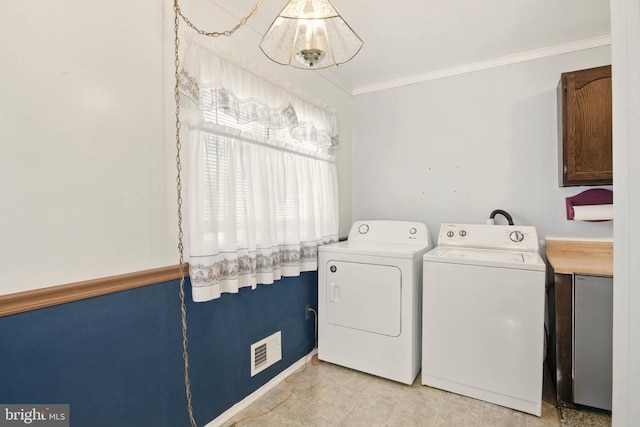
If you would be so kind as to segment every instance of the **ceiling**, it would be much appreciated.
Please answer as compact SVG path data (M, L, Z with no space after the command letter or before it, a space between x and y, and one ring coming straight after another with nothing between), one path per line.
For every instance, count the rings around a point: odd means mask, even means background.
M356 94L427 78L428 75L492 60L505 60L514 55L542 55L610 44L610 0L375 0L332 0L333 4L364 42L363 48L351 61L336 67L317 71L348 92ZM254 28L264 33L288 0L264 0L252 22ZM212 0L218 5L233 14L244 16L257 0L237 0L230 6L228 0Z

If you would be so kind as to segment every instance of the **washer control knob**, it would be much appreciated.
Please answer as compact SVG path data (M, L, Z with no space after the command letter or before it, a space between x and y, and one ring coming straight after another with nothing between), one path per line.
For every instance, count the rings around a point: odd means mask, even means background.
M524 240L524 234L520 231L514 231L509 234L509 236L511 241L516 242L520 242Z
M417 229L414 227L412 227L409 231L411 235L415 235L417 233Z
M454 232L452 231L448 231L447 234L447 236L451 238L452 237L454 236Z
M330 267L330 271L333 273L335 273L337 271L337 267L335 265L331 265Z
M369 226L367 224L363 224L359 227L358 231L359 229L360 234L366 234L369 230Z
M459 231L459 236L461 237L465 237L467 234L468 233L464 230L460 230L462 231Z

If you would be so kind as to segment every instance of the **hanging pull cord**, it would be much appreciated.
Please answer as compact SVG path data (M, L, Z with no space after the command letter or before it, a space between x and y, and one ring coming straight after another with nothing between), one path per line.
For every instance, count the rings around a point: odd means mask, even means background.
M184 289L185 275L182 217L182 189L181 174L182 168L180 152L182 147L180 137L181 124L180 119L180 95L179 82L180 78L179 35L179 18L183 19L187 25L200 34L209 37L230 36L247 22L257 11L263 0L258 0L247 16L241 19L239 23L230 30L222 32L206 32L199 29L188 19L182 14L177 0L174 0L174 41L175 57L174 61L175 71L175 90L174 94L176 106L175 110L176 148L176 162L177 176L176 180L177 200L177 217L180 283L179 293L181 304L181 311L183 346L184 374L184 380L188 414L192 427L198 427L193 414L192 399L190 387L188 346L186 309Z
M208 32L201 30L194 25L187 17L183 15L177 0L174 0L174 9L179 16L183 19L185 23L199 34L205 36L212 37L227 36L231 36L237 30L241 27L245 25L250 18L256 13L261 4L262 4L263 0L259 0L252 8L249 14L241 19L231 30L227 30L222 32Z

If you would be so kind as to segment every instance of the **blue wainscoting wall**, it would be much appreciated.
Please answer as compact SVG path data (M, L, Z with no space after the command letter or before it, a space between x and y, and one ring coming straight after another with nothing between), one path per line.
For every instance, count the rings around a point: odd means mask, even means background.
M70 404L71 425L96 427L189 426L184 389L179 284L176 280L0 318L0 403L33 404ZM192 303L188 280L185 286L187 305L191 384L195 417L199 426L205 425L311 351L315 343L313 315L305 321L305 305L317 308L317 272L307 272L298 277L284 278L272 285L259 285L256 290L243 289L237 294L225 294L220 299L204 303ZM281 330L283 359L254 377L250 378L250 344Z

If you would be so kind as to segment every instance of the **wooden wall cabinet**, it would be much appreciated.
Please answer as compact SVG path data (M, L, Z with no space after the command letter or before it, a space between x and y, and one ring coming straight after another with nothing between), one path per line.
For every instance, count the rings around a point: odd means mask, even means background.
M559 178L560 186L600 185L611 185L613 174L612 149L612 112L611 65L594 68L562 73L557 89L558 98L559 166Z

